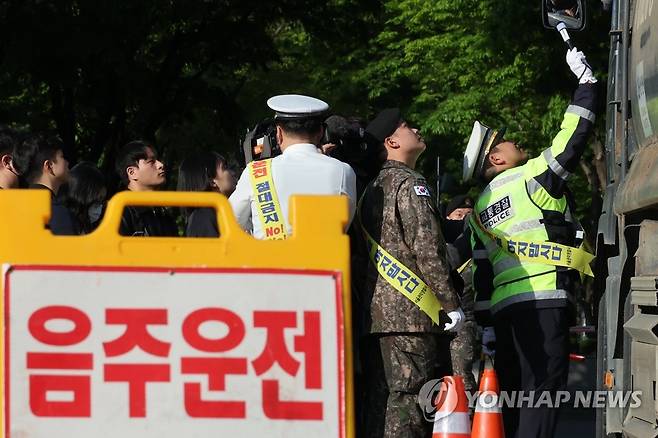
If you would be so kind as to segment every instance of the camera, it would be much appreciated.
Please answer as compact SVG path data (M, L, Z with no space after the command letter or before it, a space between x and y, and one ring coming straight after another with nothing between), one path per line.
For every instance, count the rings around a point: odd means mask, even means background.
M248 130L242 143L241 151L244 158L244 163L245 167L250 162L274 157L282 153L276 138L276 126L273 119L265 119L257 124L253 129Z
M324 133L319 145L330 143L336 146L326 154L332 157L344 162L355 168L367 168L372 164L377 162L377 145L372 143L366 133L362 121L357 118L347 118L337 115L332 115L324 121ZM247 131L241 146L241 154L244 158L244 166L250 162L274 157L282 153L276 138L276 125L274 119L265 119L257 124L253 129Z
M347 118L337 115L329 116L325 121L325 130L324 135L321 141L322 145L330 143L337 146L327 154L352 166L359 165L368 159L369 155L373 148L368 139L362 123L358 118Z

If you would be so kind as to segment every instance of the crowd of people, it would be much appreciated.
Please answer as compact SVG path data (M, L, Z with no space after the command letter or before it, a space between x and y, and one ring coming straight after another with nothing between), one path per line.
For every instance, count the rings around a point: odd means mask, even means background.
M396 162L395 171L407 169L403 162L413 165L426 146L418 131L403 121L399 110L387 110L365 130L363 123L334 116L327 118L328 105L320 100L304 96L278 96L267 102L276 114L276 142L279 155L270 160L250 161L238 179L224 157L213 151L201 152L185 157L178 166L177 191L218 192L228 197L239 224L256 238L268 238L267 230L280 228L284 231L276 237L283 238L292 232L288 219L289 195L303 193L345 195L349 201L349 221L346 227L351 236L354 259L362 262L355 270L362 270L369 262L363 255L360 225L371 223L370 204L380 202L380 197L363 196L379 169ZM4 127L0 135L0 186L7 189L20 187L47 190L51 193L51 216L47 227L56 235L80 235L92 232L102 220L109 189L104 174L92 163L82 162L69 169L60 138L41 134L26 135ZM183 225L180 229L172 210L162 207L126 206L122 215L119 233L125 236L166 236L217 237L220 233L214 208L183 208L179 210ZM115 170L123 189L136 192L157 191L167 184L167 172L153 145L142 141L132 141L123 146L116 155ZM402 230L410 231L411 220L423 220L415 225L420 234L428 224L438 224L428 187L421 175L409 170L400 175L406 182L405 190L409 208L404 210L406 223L398 223L394 234L402 239ZM451 329L457 330L463 317L448 276L450 269L436 249L436 243L442 240L441 231L435 226L430 240L419 234L416 242L425 253L429 263L423 273L428 277L435 277L443 285L436 291L444 291L452 304L451 313L455 319ZM409 326L392 327L390 321L377 323L390 326L384 330L414 331L413 324L436 332L438 326L424 313L409 321ZM257 185L271 184L271 191L255 189L253 177L264 170L259 163L269 162L271 167L265 169L273 178ZM445 363L445 358L438 357L439 349L431 349L427 358L430 369ZM407 264L411 281L418 270L411 251L402 260ZM364 318L360 318L356 331L358 338L371 332ZM355 220L358 198L364 198L363 219ZM401 296L401 305L411 311L415 305ZM327 136L324 131L326 126L340 134ZM429 379L433 374L429 370L418 379ZM451 216L464 209L449 207ZM370 286L355 284L355 292ZM362 303L362 293L356 292L355 299ZM391 194L392 206L394 210L396 194ZM416 194L420 187L424 190L422 197ZM367 355L360 355L368 366ZM395 243L401 247L405 245L401 240Z
M516 143L504 139L504 130L494 130L476 122L464 158L464 182L475 178L484 186L477 200L462 195L453 199L441 213L424 176L415 167L426 146L422 136L395 107L381 111L369 124L359 127L352 150L325 143L325 120L330 106L318 99L297 95L275 96L266 102L275 114L272 141L281 153L271 158L248 162L240 177L236 179L225 158L212 151L186 157L178 168L178 191L214 191L227 196L240 226L258 239L284 239L293 232L288 217L291 194L340 195L348 198L349 218L346 229L351 238L353 309L355 346L357 437L430 437L432 428L417 401L422 385L449 372L462 376L469 391L477 390L473 371L479 330L483 335L484 352L493 355L492 343L497 340L496 367L503 390L557 391L565 388L568 369L568 322L574 286L584 268L558 256L564 249L575 250L583 238L582 229L571 213L566 180L576 168L594 121L595 79L581 52L571 49L566 61L580 82L553 144L534 160ZM22 136L8 128L0 131L0 188L46 189L51 193L52 214L48 226L54 234L74 235L92 232L101 219L107 191L103 174L91 163L79 163L70 170L59 139L42 135ZM205 208L183 209L184 234L166 208L127 206L124 210L119 232L126 236L164 236L219 237L215 210ZM118 151L115 170L126 190L140 192L157 190L165 185L167 173L152 144L134 140ZM557 412L547 407L543 409L504 409L505 426L508 437L553 437ZM360 156L358 161L346 163L331 156ZM546 242L552 255L539 259Z
M51 216L47 226L55 235L79 235L91 233L102 220L108 195L108 179L97 166L88 162L81 162L69 169L69 163L63 153L63 145L59 137L40 134L27 134L5 127L0 129L0 189L21 188L49 190L51 197ZM219 233L214 210L202 208L180 210L185 224L184 232L180 233L174 213L164 208L127 206L123 212L119 234L129 236L164 236L217 237ZM132 141L122 147L117 156L115 166L116 174L125 190L140 192L161 190L167 182L167 172L153 145L142 141ZM212 151L196 153L187 157L180 163L178 175L178 191L213 191L228 196L234 191L236 183L234 173L224 156Z

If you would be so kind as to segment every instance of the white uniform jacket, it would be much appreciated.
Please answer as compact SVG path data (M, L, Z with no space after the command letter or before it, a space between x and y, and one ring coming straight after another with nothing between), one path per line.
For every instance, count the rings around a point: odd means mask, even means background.
M288 235L291 235L291 227L288 220L290 196L299 194L306 195L346 195L349 200L349 225L353 218L356 206L356 180L355 173L349 165L321 153L315 145L304 143L289 145L282 154L272 159L272 176L286 225ZM265 238L256 209L248 169L244 169L237 184L235 192L230 196L229 200L238 221L242 228L258 239Z

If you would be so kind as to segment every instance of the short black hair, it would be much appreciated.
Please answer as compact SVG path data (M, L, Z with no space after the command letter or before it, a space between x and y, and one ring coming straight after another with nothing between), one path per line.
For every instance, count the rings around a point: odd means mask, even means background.
M127 186L129 182L126 170L129 167L134 166L138 166L139 161L147 158L147 148L151 148L155 154L155 148L149 143L139 140L135 141L132 141L123 146L118 153L115 164L115 169L123 184Z
M54 160L58 151L63 150L63 142L56 136L49 136L43 133L39 133L30 135L21 142L15 149L13 156L13 160L14 166L19 175L28 183L32 183L42 175L43 169L43 163L47 160Z
M289 119L275 119L276 124L282 128L284 132L294 135L312 136L320 133L323 126L323 119L320 117L309 117L311 118Z
M5 155L13 155L18 143L19 139L18 133L15 130L5 126L0 126L0 156Z

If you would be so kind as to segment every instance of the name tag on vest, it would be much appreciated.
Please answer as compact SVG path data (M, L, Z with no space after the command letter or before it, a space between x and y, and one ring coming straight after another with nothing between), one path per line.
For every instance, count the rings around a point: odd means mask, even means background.
M509 196L505 196L505 197L490 205L483 211L479 215L481 223L487 228L493 228L502 223L510 219L514 216L514 210Z

